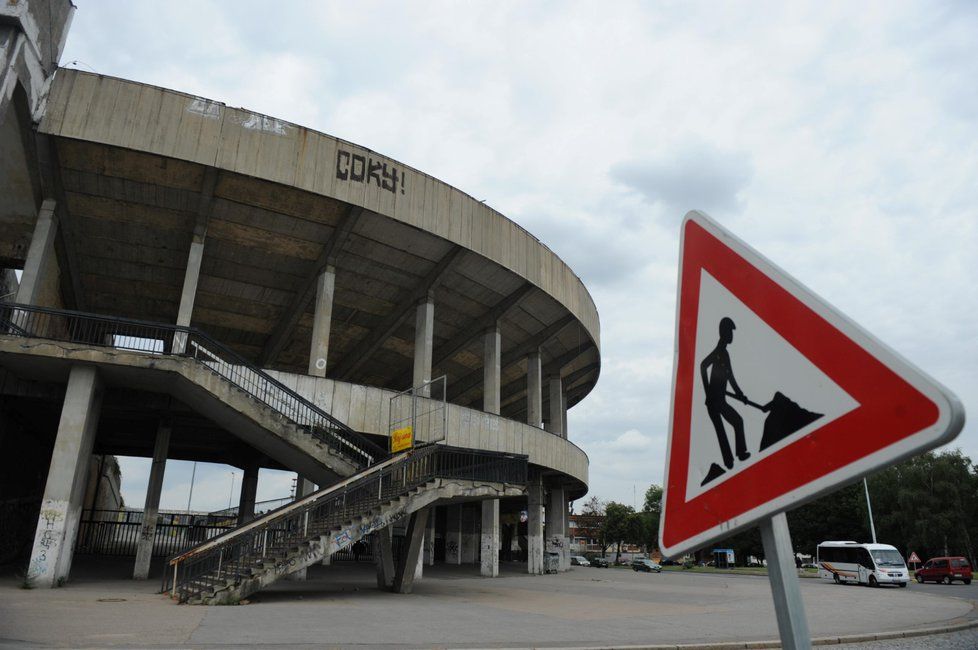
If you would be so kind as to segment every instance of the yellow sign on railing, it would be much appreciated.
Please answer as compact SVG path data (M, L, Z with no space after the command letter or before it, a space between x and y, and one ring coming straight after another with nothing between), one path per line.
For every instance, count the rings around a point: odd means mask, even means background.
M393 430L390 437L391 443L391 452L394 453L408 449L413 447L413 427L409 425L404 427Z

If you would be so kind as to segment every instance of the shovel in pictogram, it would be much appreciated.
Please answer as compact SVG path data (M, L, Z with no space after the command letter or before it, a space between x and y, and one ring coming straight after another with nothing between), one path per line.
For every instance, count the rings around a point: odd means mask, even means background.
M823 416L823 414L812 412L805 409L780 392L776 392L771 401L764 405L760 405L745 398L740 398L730 392L726 394L768 414L765 420L761 442L759 450L762 451L782 440Z

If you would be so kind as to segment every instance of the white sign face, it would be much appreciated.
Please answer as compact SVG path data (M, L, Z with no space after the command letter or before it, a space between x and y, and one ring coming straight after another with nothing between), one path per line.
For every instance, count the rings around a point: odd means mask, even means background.
M678 292L676 350L670 428L660 530L660 548L667 557L685 553L735 533L764 518L796 506L883 467L952 440L963 427L964 411L954 395L860 328L704 214L691 211L683 222Z
M689 461L690 467L685 497L690 500L711 489L810 431L824 425L858 407L858 403L707 272L701 270L695 357L701 364L718 346L725 350L731 361L729 371L747 398L760 406L767 406L778 391L821 417L801 427L789 436L761 449L763 433L768 413L728 395L712 410L707 405L706 388L699 373L693 391ZM733 468L726 469L716 430L710 415L711 410L717 412L733 456ZM742 461L737 448L737 436L730 421L735 418L728 409L741 418L744 437L744 449L750 456ZM726 317L733 322L732 341L725 345L721 344L720 324ZM704 483L714 463L725 470L724 474ZM709 367L708 374L722 370Z

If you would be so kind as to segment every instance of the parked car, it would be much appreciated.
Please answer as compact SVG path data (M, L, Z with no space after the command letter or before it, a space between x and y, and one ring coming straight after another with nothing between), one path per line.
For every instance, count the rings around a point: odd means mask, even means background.
M607 568L611 565L608 559L604 557L597 556L590 559L590 565L599 568Z
M950 584L957 579L967 585L972 582L972 567L967 559L959 556L954 557L939 557L930 559L920 568L915 573L916 580L920 583L927 581L940 582Z
M571 565L578 566L592 566L589 560L583 556L578 555L570 557Z
M661 573L662 567L655 562L649 559L637 559L632 561L631 566L634 571L651 572Z

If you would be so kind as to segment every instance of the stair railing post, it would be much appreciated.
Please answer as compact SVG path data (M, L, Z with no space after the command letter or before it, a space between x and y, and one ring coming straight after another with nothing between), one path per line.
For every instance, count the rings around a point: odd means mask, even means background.
M179 563L174 563L173 570L174 573L173 578L173 582L171 590L171 598L174 599L176 598L177 585L178 573L178 569Z
M263 533L262 550L262 557L266 557L267 553L267 543L268 529L266 528Z

